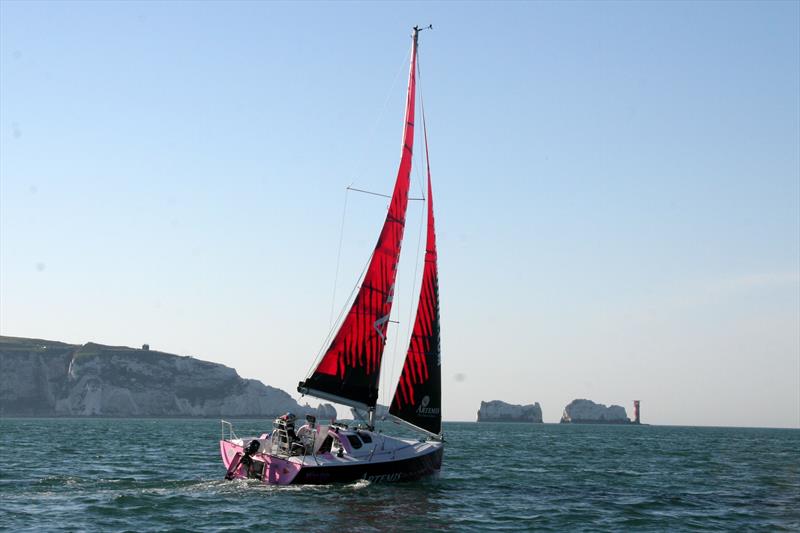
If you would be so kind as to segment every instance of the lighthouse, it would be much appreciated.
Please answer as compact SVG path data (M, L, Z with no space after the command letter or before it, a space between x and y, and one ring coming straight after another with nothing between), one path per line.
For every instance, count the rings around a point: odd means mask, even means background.
M634 407L634 423L636 424L640 424L640 400L635 400L633 401Z

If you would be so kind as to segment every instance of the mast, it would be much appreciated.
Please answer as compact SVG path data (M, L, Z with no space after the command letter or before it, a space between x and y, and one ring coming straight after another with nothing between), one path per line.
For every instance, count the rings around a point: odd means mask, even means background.
M415 27L413 33L400 163L386 218L359 290L348 313L316 368L306 380L299 383L298 392L349 406L369 410L369 425L373 424L375 406L377 402L381 364L393 299L398 264L404 231L411 174L414 133L417 47L419 28Z

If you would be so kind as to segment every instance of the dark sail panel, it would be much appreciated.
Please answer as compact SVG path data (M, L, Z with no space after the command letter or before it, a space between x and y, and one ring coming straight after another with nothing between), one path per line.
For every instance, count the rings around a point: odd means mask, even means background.
M298 391L345 404L360 406L373 406L377 404L380 369L392 303L398 262L404 230L410 182L414 133L416 77L416 35L415 31L412 49L406 104L406 112L401 159L388 213L362 284L353 304L336 335L312 375L298 386Z
M413 330L409 347L397 388L389 410L390 414L415 426L434 434L441 434L441 381L439 303L437 261L430 166L428 161L427 169L428 187L428 203L426 249L421 291ZM423 125L425 136L426 161L428 156L427 135L425 127L423 107Z

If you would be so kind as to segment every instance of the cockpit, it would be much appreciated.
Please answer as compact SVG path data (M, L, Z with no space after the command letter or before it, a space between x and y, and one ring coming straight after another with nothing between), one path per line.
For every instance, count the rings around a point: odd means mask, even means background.
M371 454L375 445L373 435L361 428L350 428L344 423L333 423L329 425L318 425L315 418L311 415L306 416L306 423L296 430L294 424L295 418L290 412L273 421L273 429L270 439L269 453L280 456L321 456L327 454L340 458L346 455L361 455L365 453Z

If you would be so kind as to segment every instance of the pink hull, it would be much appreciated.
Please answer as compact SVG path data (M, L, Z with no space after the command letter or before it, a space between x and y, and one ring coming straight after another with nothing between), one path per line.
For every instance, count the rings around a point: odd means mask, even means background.
M359 458L339 455L334 456L327 452L319 455L314 459L295 457L285 459L264 453L252 454L252 460L246 466L240 462L243 450L242 446L223 440L220 444L223 461L228 471L226 478L256 478L265 483L277 485L347 483L363 479L374 482L387 482L410 481L434 474L440 471L443 454L443 446L439 445L403 443L403 447L394 451L362 454ZM386 455L382 460L378 455Z
M291 484L294 479L300 471L303 466L276 457L265 454L254 454L253 459L264 463L262 480L267 483L271 484L286 485ZM236 458L237 453L243 453L243 448L223 439L220 443L220 449L223 461L226 469L230 469L232 461ZM248 474L245 468L240 464L234 473L234 478L247 478Z

